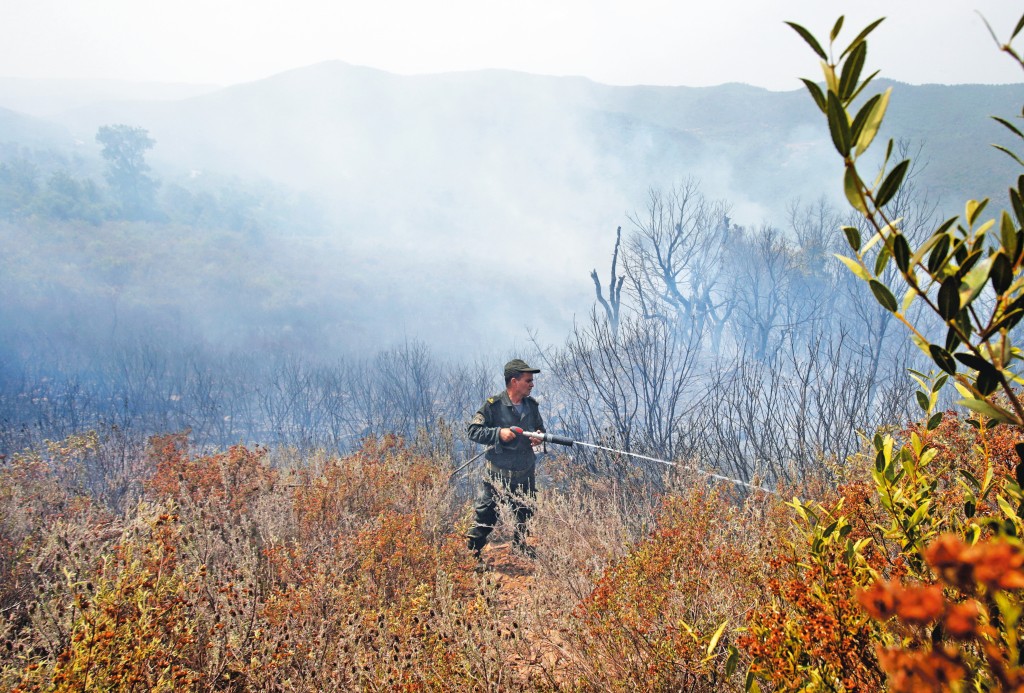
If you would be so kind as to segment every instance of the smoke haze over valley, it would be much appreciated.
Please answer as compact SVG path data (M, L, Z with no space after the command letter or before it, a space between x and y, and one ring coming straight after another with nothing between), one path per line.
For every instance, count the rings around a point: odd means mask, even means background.
M629 218L644 207L648 189L666 189L688 179L698 181L704 196L727 202L732 223L750 227L765 223L785 227L788 207L796 201L841 201L840 179L827 136L817 125L817 112L804 91L773 92L737 84L712 88L604 86L581 78L555 78L500 71L405 77L334 61L182 99L176 89L127 87L127 94L159 94L159 100L101 100L83 103L44 119L16 113L45 101L50 84L0 83L0 104L8 108L4 138L9 158L19 150L56 150L93 174L101 171L94 134L103 125L120 122L145 129L157 143L148 157L165 196L169 189L231 180L290 199L281 217L244 245L252 270L294 285L283 293L332 348L367 349L411 338L423 339L448 353L476 353L526 339L532 329L545 342L560 342L575 319L589 312L593 297L588 271L607 266L616 227L630 228ZM966 196L998 195L1011 163L980 141L1000 134L977 113L1009 113L1020 98L1021 85L952 87L896 85L889 134L922 147L922 182L933 203L952 213ZM206 295L199 285L182 294L175 313L214 341L226 315L261 323L263 314L249 296ZM170 248L180 241L168 227L140 244ZM101 255L104 231L82 229L93 245ZM944 142L941 133L955 123L965 141ZM86 295L98 277L80 276L75 285ZM131 279L143 293L152 270ZM980 150L969 170L962 150ZM121 260L145 262L148 252Z

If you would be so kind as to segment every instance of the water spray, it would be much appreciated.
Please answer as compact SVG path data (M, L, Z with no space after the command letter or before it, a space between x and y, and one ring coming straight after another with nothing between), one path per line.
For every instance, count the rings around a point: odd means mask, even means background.
M518 427L511 427L512 431L519 435L523 435L532 439L568 447L576 445L641 459L676 468L685 469L707 477L778 496L778 493L770 489L721 475L705 471L690 465L682 465L676 462L603 446L586 442L574 440L568 437L541 432L530 432Z

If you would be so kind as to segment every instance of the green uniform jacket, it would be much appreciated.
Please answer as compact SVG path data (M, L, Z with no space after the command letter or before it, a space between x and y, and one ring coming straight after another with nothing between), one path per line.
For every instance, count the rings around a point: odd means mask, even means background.
M500 428L519 427L526 431L545 431L537 400L528 396L523 399L524 407L522 416L517 414L506 390L487 400L474 416L468 426L468 438L479 444L493 446L486 454L486 458L490 464L498 469L517 472L526 472L534 469L536 457L529 438L520 434L511 443L501 443L498 432Z

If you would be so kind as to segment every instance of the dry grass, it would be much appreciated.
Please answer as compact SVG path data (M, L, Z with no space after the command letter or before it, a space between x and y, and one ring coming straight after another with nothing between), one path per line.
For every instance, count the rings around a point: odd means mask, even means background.
M794 509L768 493L739 498L734 489L675 471L653 481L637 471L612 477L582 475L567 458L546 459L529 540L538 553L533 561L511 552L507 511L484 553L490 569L477 574L463 538L472 516L470 501L450 483L451 461L392 438L367 440L357 452L341 458L239 447L213 454L192 454L182 435L152 439L148 452L115 466L140 470L140 476L117 483L136 492L109 494L101 479L83 485L82 459L101 462L105 451L86 435L4 461L0 471L0 687L6 690L438 690L705 691L742 689L749 669L764 690L799 690L826 682L837 690L866 690L887 680L876 649L905 669L919 661L891 648L900 625L873 620L858 602L877 576L934 581L921 558L928 534L912 545L893 532L928 498L924 524L960 532L1001 512L993 490L971 520L963 516L964 487L953 482L956 469L996 469L993 486L1007 479L1016 439L979 434L952 419L926 438L945 460L939 472L907 453L894 462L913 472L894 480L871 476L874 455L846 470L843 486L804 488L820 498ZM890 517L877 496L884 485L902 484L906 507Z
M673 514L673 531L695 538L684 547L660 547L668 552L705 543L709 551L667 558L649 576L664 595L681 588L691 592L664 597L660 619L686 619L700 645L723 619L739 625L748 601L735 589L726 600L712 592L731 580L734 566L715 563L718 549L747 521L744 506L708 493L688 479L666 478L668 496L657 496L635 479L574 478L569 460L550 460L530 536L539 556L531 561L509 551L510 523L504 517L485 553L491 570L477 575L461 538L471 519L470 504L448 483L449 461L415 451L395 438L372 440L344 459L319 454L302 459L281 451L239 447L215 454L190 454L185 436L153 438L146 454L131 462L140 472L134 497L90 493L69 470L84 456L103 457L93 437L66 441L39 454L19 456L4 464L0 548L2 628L0 683L10 690L132 689L361 690L596 690L634 688L639 666L661 667L656 658L666 654L635 643L629 660L612 666L623 643L610 636L612 624L594 611L594 590L617 579L643 579L644 566L628 562L666 522L664 497L692 498L694 515ZM721 655L709 662L675 661L651 681L677 682L695 690L722 680ZM621 613L605 614L624 623L637 616L620 604ZM628 639L650 637L639 627Z

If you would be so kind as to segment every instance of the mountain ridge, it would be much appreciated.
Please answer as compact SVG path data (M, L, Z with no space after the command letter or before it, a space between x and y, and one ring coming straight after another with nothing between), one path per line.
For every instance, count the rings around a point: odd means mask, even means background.
M529 280L516 288L535 319L557 334L588 308L594 297L586 277L592 268L606 266L617 226L629 230L631 216L642 215L650 191L697 179L706 198L729 202L733 224L786 226L788 205L825 199L844 209L841 166L821 114L803 87L782 93L736 83L714 87L609 86L578 77L551 77L511 71L477 71L405 76L333 60L177 100L107 101L64 111L59 117L24 121L70 133L76 144L54 138L54 146L72 147L76 157L98 160L97 127L120 122L147 129L157 144L148 157L155 177L181 186L205 175L277 184L322 202L329 223L323 234L339 250L338 265L388 288L367 296L377 313L399 304L404 314L428 315L440 304L449 315L486 312L487 297L479 293L501 273L502 291L511 291L517 275ZM961 213L964 199L998 195L1003 206L1004 182L1017 176L1011 160L988 145L1006 130L987 115L1011 115L1024 100L1024 85L916 86L879 80L874 89L894 88L883 137L906 138L923 146L918 186L946 213ZM510 247L529 257L529 263L512 264ZM0 129L0 146L11 133Z

